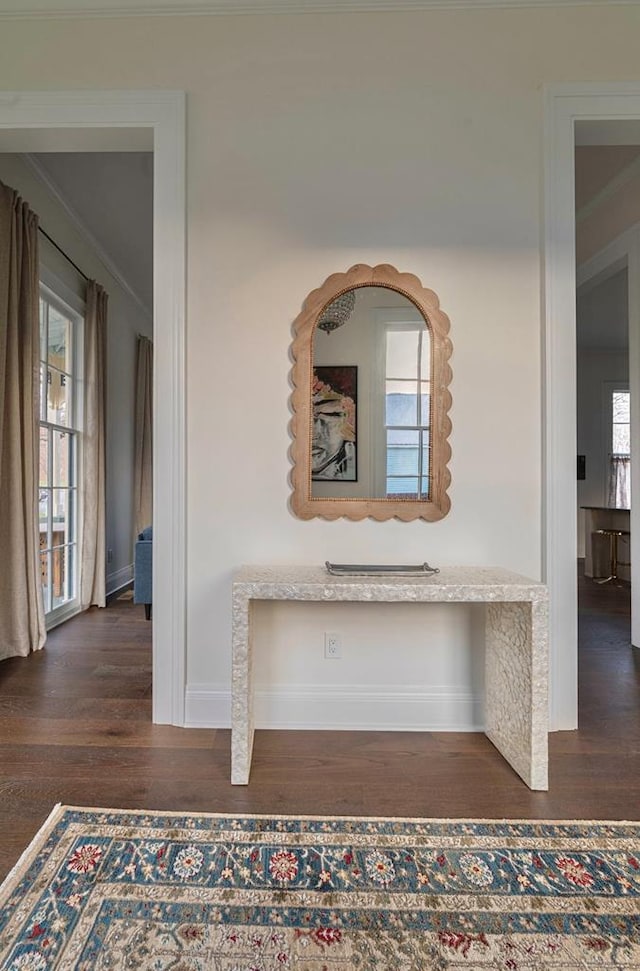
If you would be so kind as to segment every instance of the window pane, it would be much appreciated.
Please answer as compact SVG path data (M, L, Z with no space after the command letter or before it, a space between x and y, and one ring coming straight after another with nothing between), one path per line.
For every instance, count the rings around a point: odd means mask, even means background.
M41 486L45 486L49 485L48 478L49 437L47 429L40 427L40 441L39 464L39 481Z
M50 304L49 309L48 342L48 363L59 370L72 373L71 339L71 321Z
M66 546L52 551L52 610L73 599L74 594L75 552L75 546Z
M417 495L418 481L418 477L387 477L387 496L392 495L413 496Z
M422 474L427 476L430 472L430 460L431 454L429 448L429 432L423 432L422 435Z
M53 431L53 486L68 486L73 484L71 463L72 459L73 437L64 432Z
M70 376L50 367L47 370L47 421L64 426L71 424L70 405L71 380Z
M39 522L40 544L40 549L48 548L48 531L49 515L50 491L45 489L40 489L39 494Z
M430 377L431 371L431 339L429 330L425 328L422 339L421 360L421 375L424 379Z
M420 424L428 427L430 424L430 405L429 382L421 382L421 396L420 419Z
M71 533L72 528L71 517L72 513L71 502L71 494L70 490L62 489L54 489L52 492L52 547L60 546L71 541L74 538Z
M39 303L40 336L40 361L47 361L47 305L41 296Z
M417 397L414 383L402 385L398 382L387 382L386 407L386 425L417 425Z
M387 346L386 377L391 378L413 378L417 377L418 330L413 331L387 331Z
M630 392L613 392L613 422L629 423L630 419Z
M52 610L59 606L67 600L65 580L66 576L65 561L66 548L53 549L51 556L52 568Z
M387 429L387 446L402 445L411 445L417 448L419 443L419 433L417 430L403 429Z
M419 451L417 447L400 446L387 448L387 475L418 475Z
M40 553L40 560L41 581L42 587L45 613L51 609L51 594L49 580L50 571L49 568L49 553Z
M421 479L421 497L425 499L429 499L430 481L429 476L423 476Z
M616 454L630 454L630 424L617 424L613 426L613 452Z
M43 422L47 420L47 402L48 398L47 391L47 372L45 367L42 363L40 366L40 418Z

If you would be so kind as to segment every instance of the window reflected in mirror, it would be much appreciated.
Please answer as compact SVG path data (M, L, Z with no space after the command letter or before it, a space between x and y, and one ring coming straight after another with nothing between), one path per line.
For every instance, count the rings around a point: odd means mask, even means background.
M312 497L427 499L429 494L430 459L429 437L430 427L431 334L422 314L406 296L388 288L372 286L349 290L326 308L313 335L312 432L311 443ZM339 316L333 305L340 301L350 309Z

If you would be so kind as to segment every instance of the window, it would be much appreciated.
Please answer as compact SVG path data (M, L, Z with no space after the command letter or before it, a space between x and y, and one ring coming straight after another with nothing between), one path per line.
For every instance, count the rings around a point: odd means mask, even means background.
M614 389L611 393L611 451L610 455L607 494L607 505L614 508L630 508L631 497L630 492L630 394L629 390Z
M41 394L39 486L40 564L45 610L48 621L55 618L56 614L78 604L78 523L79 501L78 479L80 436L82 421L79 387L82 333L82 319L47 288L42 286L40 296L40 356Z
M388 498L428 499L430 486L430 335L423 323L386 323L385 374L386 493Z
M630 392L625 390L613 390L612 395L612 455L630 456Z

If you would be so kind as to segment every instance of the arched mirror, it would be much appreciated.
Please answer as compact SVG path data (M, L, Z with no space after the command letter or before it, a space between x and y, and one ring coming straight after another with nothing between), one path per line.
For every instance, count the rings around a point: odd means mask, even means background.
M374 267L358 264L345 273L334 274L308 296L294 325L292 382L292 509L299 518L401 519L406 521L418 518L434 521L446 516L451 504L446 492L451 478L447 466L449 458L450 358L449 322L434 292L424 288L416 275L400 273L389 264Z

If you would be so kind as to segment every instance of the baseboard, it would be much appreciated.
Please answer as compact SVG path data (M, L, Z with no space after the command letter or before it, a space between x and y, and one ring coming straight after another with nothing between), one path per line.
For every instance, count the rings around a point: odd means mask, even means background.
M288 729L432 731L454 731L471 732L484 731L483 696L452 686L433 686L421 691L410 685L400 685L391 690L383 686L370 685L339 687L332 685L275 685L268 688L256 687L255 722L257 728ZM231 692L227 684L189 684L186 690L185 727L229 728L231 723Z
M133 564L130 564L106 576L106 597L110 596L133 582Z

